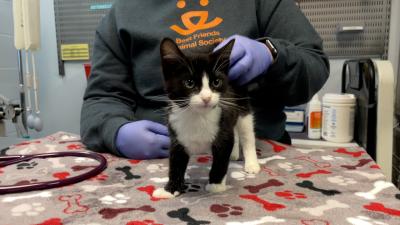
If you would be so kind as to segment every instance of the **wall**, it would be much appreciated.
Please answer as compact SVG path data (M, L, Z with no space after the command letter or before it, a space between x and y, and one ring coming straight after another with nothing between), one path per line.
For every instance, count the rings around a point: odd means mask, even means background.
M79 122L82 97L86 84L83 66L79 63L66 63L66 76L62 77L58 75L54 12L53 0L41 0L42 44L42 48L37 54L38 73L40 85L41 115L44 122L44 129L41 133L31 132L33 137L47 135L59 131L66 131L79 134ZM331 60L331 74L327 83L321 91L321 95L327 92L340 92L341 73L342 65L344 60ZM392 22L391 43L391 48L389 55L397 67L399 49L398 45L400 34L397 27ZM393 13L399 22L398 12L400 12L400 6L399 1L393 1ZM395 56L397 53L397 61Z
M17 52L14 47L13 36L12 9L11 0L0 0L0 94L6 97L11 100L19 100L19 93L17 88L19 81L18 77L17 60ZM11 122L6 120L6 136L15 136L16 132Z
M68 63L65 68L66 74L64 77L60 76L58 71L57 52L54 12L54 3L50 0L41 0L41 28L42 44L41 48L37 53L37 69L40 86L40 97L41 117L44 122L44 129L39 133L32 131L30 132L33 137L48 135L60 131L64 131L79 134L79 129L80 111L82 102L82 98L86 84L83 66L78 63Z
M389 44L389 48L388 59L392 62L394 69L395 74L397 74L397 76L395 76L397 82L398 75L399 77L400 75L399 65L400 63L400 25L399 27L400 19L400 1L398 0L392 0L391 7L391 20Z

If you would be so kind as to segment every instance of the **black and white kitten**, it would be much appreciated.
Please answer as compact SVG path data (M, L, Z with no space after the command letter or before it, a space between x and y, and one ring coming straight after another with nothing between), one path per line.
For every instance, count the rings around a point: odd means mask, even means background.
M205 187L208 192L220 192L226 190L226 176L230 159L239 159L239 142L242 147L245 163L244 170L248 173L257 173L261 170L257 160L255 141L255 136L253 122L253 116L251 112L248 98L244 89L230 84L227 76L230 62L229 57L234 44L234 39L215 52L208 54L197 54L193 56L185 55L171 39L166 38L162 41L161 46L162 67L165 81L165 88L170 100L168 118L171 141L169 164L169 180L165 188L158 189L153 193L153 197L166 198L173 198L184 191L184 177L190 156L209 152L211 151L213 158L212 166L209 175L209 184Z

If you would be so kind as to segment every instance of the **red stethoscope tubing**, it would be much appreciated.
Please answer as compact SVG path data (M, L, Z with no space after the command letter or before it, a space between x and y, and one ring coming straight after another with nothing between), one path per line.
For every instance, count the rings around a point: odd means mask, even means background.
M10 155L0 156L0 168L2 168L13 164L38 158L44 159L45 158L72 157L80 157L93 159L99 162L99 165L87 172L76 176L64 179L58 180L41 182L19 185L8 185L0 186L0 195L3 194L19 193L24 192L41 190L55 188L69 185L77 183L88 179L99 174L107 168L107 161L105 157L100 154L93 152L55 152L53 153L47 153L28 155Z

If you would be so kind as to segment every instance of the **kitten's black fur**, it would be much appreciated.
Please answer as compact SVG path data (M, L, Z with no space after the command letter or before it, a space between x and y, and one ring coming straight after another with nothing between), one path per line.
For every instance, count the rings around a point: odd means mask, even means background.
M209 184L220 184L227 172L230 157L234 143L234 128L239 116L244 116L250 113L250 107L246 92L243 88L232 85L229 81L227 76L230 62L229 58L234 44L234 40L228 42L225 46L214 52L207 54L202 53L189 55L183 53L171 39L166 38L162 41L161 46L162 66L165 82L165 89L171 102L176 102L181 107L187 107L188 103L187 99L193 94L199 93L202 87L202 78L204 73L208 74L211 91L220 93L222 99L230 102L217 104L222 108L218 133L212 144L212 152L213 158L212 167L209 176ZM183 145L177 140L177 132L169 123L169 129L171 141L169 164L169 180L164 189L173 194L177 191L181 194L184 190L184 176L190 156ZM189 89L184 85L187 80L194 80L194 88ZM213 86L213 82L218 83L218 79L222 81L220 87Z

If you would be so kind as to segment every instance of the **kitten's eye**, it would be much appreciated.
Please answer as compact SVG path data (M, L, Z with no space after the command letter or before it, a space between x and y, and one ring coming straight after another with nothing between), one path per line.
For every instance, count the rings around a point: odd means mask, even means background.
M193 80L189 79L190 80L186 80L183 82L186 88L190 89L194 88L195 84L195 82Z
M222 80L220 79L215 79L214 81L213 79L212 85L216 88L218 88L222 86Z

